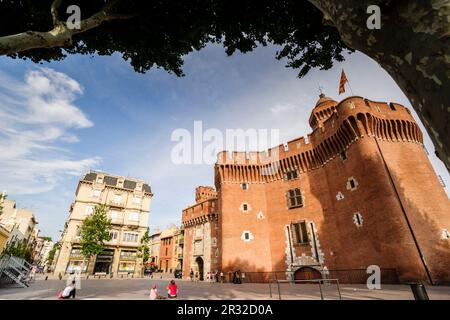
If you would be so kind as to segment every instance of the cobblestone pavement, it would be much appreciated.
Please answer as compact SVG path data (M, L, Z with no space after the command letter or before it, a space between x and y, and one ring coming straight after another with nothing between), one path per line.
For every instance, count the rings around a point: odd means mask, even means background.
M81 281L81 290L77 290L77 299L84 300L102 299L115 300L137 300L148 299L149 291L152 284L157 284L160 295L165 295L168 279L146 279L90 279ZM273 298L270 297L269 284L243 284L239 285L201 282L197 283L183 280L176 280L179 287L179 299L199 300L204 299L218 299L222 300L233 299L241 299L250 300L259 299L266 300L279 298L276 285L272 285ZM0 287L0 299L11 299L52 300L57 299L57 294L65 287L65 280L51 279L45 280L40 276L27 288L21 288L12 285ZM342 299L349 300L390 300L395 299L410 300L414 297L408 285L382 285L381 290L369 290L363 285L340 285ZM280 284L281 299L321 299L318 285L306 284L300 285ZM436 287L428 286L427 291L430 299L450 300L450 287ZM326 285L322 286L324 299L338 299L338 293L335 285Z

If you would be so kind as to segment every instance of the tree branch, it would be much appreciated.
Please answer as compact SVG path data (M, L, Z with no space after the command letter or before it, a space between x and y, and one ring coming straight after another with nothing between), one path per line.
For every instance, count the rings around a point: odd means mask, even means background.
M51 9L51 14L53 22L54 27L62 22L59 20L58 10L62 2L62 0L55 0L52 2Z
M53 29L47 32L29 31L13 35L0 37L0 55L8 55L33 49L44 48L62 47L71 44L73 35L85 32L98 26L102 23L106 21L130 19L139 15L137 14L123 14L113 13L112 11L115 6L121 0L112 0L107 2L100 11L88 18L81 21L79 29L71 29L67 28L66 24L60 21L58 15L57 11L63 0L53 0L51 7L51 13L54 25Z

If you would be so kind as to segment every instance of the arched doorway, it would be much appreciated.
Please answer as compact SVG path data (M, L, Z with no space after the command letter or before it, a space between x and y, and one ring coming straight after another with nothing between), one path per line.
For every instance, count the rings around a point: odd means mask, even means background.
M294 275L294 279L297 280L304 280L321 279L322 277L321 272L311 267L302 267L295 271Z
M204 263L202 258L201 257L197 257L195 261L196 263L197 271L199 276L199 280L202 281L204 280L204 275L203 277L204 269Z

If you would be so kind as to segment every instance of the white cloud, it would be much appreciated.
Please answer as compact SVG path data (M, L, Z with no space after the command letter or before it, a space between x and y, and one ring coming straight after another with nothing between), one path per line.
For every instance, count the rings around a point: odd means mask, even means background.
M68 156L68 151L62 144L79 142L79 138L70 131L76 129L93 127L93 123L86 116L81 109L74 104L75 99L84 92L79 83L65 74L49 68L41 68L26 72L23 82L0 71L0 185L10 193L19 194L26 194L44 192L52 189L66 175L79 175L84 171L100 162L100 158L96 157L77 160Z
M270 108L270 111L275 114L283 113L283 112L295 110L296 106L292 104L276 104L276 105Z

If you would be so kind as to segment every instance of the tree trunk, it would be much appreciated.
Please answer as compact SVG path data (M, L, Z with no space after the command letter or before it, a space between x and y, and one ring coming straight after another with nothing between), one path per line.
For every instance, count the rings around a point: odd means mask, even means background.
M427 130L435 146L437 155L445 164L450 172L450 105L450 23L448 19L450 15L450 5L448 0L344 0L340 1L330 0L308 0L324 13L324 22L334 25L338 30L343 41L350 47L366 54L377 62L389 73L409 99ZM367 8L371 5L378 5L381 11L381 28L370 30L367 26L367 20L373 12L367 13Z

